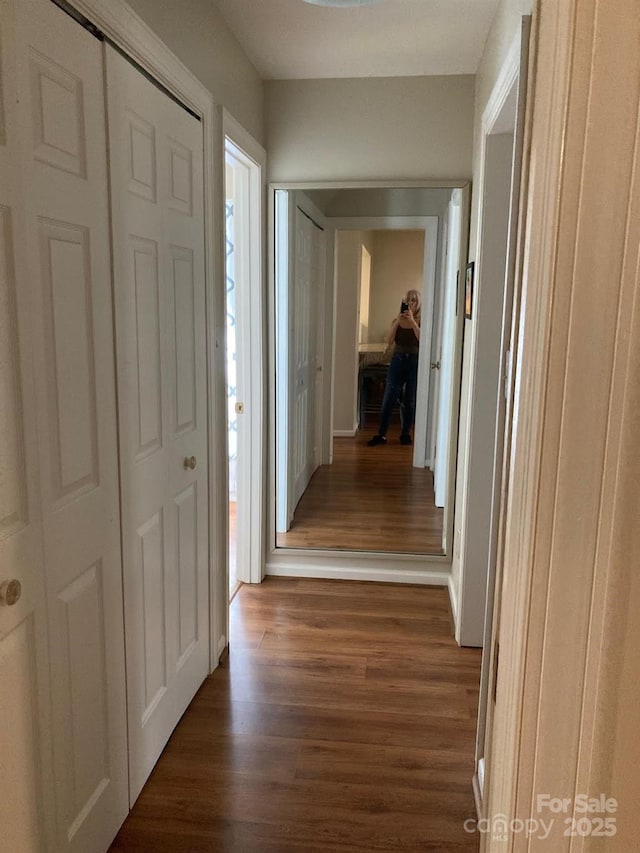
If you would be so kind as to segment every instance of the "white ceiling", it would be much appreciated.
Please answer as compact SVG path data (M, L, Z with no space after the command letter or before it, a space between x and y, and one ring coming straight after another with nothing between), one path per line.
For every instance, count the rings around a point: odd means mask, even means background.
M487 34L499 0L379 0L371 6L347 8L332 8L310 5L300 0L213 0L262 77L266 79L303 79L349 77L383 77L449 74L472 74L476 72Z

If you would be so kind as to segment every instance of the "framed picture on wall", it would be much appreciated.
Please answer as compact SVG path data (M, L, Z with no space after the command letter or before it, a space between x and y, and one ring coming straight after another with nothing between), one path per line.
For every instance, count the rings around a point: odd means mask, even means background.
M474 262L469 262L466 267L465 284L464 314L465 319L472 319L473 290L474 270Z

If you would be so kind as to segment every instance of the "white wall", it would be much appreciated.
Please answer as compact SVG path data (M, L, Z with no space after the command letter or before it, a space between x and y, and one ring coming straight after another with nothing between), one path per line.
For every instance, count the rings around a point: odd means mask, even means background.
M314 191L314 195L326 194L326 215L330 217L350 217L417 216L436 216L443 217L446 213L451 195L451 188L361 188L357 189L323 190Z
M474 98L474 76L451 76L436 77L282 80L265 82L266 145L269 152L269 177L270 181L422 179L462 179L471 177Z
M480 139L482 115L508 53L510 47L520 28L522 16L531 14L534 0L501 0L493 23L488 35L480 62L476 79L474 127L473 132L473 174L474 188L477 188L480 169ZM475 260L477 252L478 202L477 192L472 194L469 256L470 260Z
M259 143L264 144L263 109L264 105L263 84L256 70L211 0L128 0L129 5L208 89L212 94L216 104L224 106Z
M424 283L424 231L375 231L373 245L370 311L370 330L369 341L376 342L387 339L391 324L398 315L402 298L409 289L417 289L421 294Z

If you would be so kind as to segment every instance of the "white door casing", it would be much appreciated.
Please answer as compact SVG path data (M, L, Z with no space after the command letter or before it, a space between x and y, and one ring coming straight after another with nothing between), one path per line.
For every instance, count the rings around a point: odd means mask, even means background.
M129 729L130 800L133 804L168 738L207 673L209 660L207 414L202 125L140 74L121 56L108 46L106 54L113 221L114 266L123 524L123 553Z
M293 445L290 412L292 386L290 349L291 345L289 331L291 306L289 302L290 281L292 269L289 247L293 239L294 220L290 213L292 205L291 193L284 190L274 193L274 270L275 274L274 289L274 337L277 342L275 376L275 430L274 453L275 459L274 500L275 530L286 533L292 520L294 508L290 459Z
M264 197L263 176L266 166L266 152L227 111L223 109L223 128L225 135L225 149L234 171L234 196L237 219L235 255L242 268L236 267L235 293L236 297L236 354L239 399L244 403L244 413L238 416L237 548L244 547L244 556L237 552L237 578L244 582L261 582L264 555L263 538L264 494L262 483L264 459L264 403L263 380L264 320Z
M434 384L430 367L434 321L435 290L437 286L436 271L436 264L438 240L438 217L425 217L426 224L424 238L423 286L422 295L420 343L418 359L418 374L414 436L413 467L425 468L434 463L429 459L428 432L433 399Z
M235 454L236 475L235 480L236 520L235 524L236 578L242 582L250 582L251 576L251 478L252 470L251 447L251 435L252 343L250 317L252 270L249 193L250 185L250 172L240 152L229 140L225 139L225 175L230 171L232 176L232 186L226 189L225 200L233 205L232 227L233 263L233 311L229 303L230 269L226 268L226 304L227 324L231 313L234 319L233 328L235 342L231 344L229 326L227 326L227 350L233 348L233 361L235 365L235 381L230 374L229 361L227 365L227 386L235 385L235 392L232 397L229 389L229 407L234 397L236 401L235 414L229 409L228 424L235 420L236 445ZM231 499L231 470L229 476L229 494ZM230 226L227 221L227 238Z
M41 511L47 608L56 825L51 849L81 851L106 849L127 812L126 719L115 395L102 45L47 0L22 0L16 6L17 121L22 169L25 235L17 252L25 252L31 331L33 345ZM39 723L39 735L47 739L46 722ZM45 804L53 791L44 791Z
M448 214L440 219L438 251L440 255L439 272L433 321L432 352L430 363L430 414L428 428L428 439L427 462L435 476L438 412L440 408L441 371L444 315L446 295L446 274L448 227Z
M447 237L447 247L442 304L442 332L440 354L439 387L437 413L436 446L434 469L435 504L439 507L446 507L449 501L450 443L456 439L452 427L452 401L455 393L453 383L455 378L454 367L456 344L456 298L459 294L461 272L459 265L459 248L461 236L461 192L454 189L449 206Z
M504 319L501 342L500 389L497 404L493 477L491 532L488 560L486 599L476 747L476 761L480 795L484 795L482 780L485 769L486 728L492 719L498 654L499 611L494 614L494 603L499 597L502 575L501 560L499 556L500 528L504 526L506 509L504 497L509 475L511 448L511 419L513 411L514 379L511 368L511 355L517 344L517 338L522 284L519 274L525 250L520 230L527 204L526 180L528 167L523 155L527 142L525 134L531 19L527 16L522 19L520 35L512 49L511 64L507 66L507 84L497 91L493 120L490 114L483 122L483 135L486 149L486 135L505 112L500 103L515 96L516 102L512 119L514 135L507 252L505 262L505 282L503 308Z

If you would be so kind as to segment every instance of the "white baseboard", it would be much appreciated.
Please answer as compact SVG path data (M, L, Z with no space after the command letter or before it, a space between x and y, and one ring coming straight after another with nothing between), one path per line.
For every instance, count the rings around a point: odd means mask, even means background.
M357 427L352 430L333 430L333 437L354 437L357 431Z
M347 553L325 556L283 555L279 552L268 557L265 570L267 576L370 581L441 586L448 586L450 574L449 568L443 558L416 557L415 555L351 555Z

